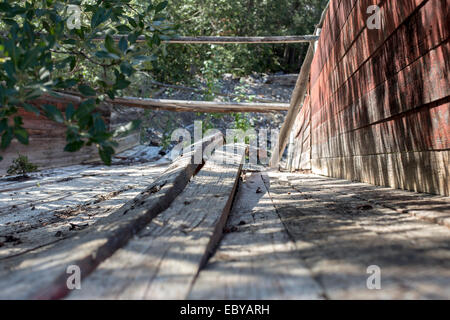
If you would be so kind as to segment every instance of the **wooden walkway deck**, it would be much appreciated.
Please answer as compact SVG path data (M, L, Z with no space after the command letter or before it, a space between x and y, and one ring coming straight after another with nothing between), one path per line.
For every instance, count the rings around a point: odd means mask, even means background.
M314 175L273 172L245 172L240 165L245 150L239 149L232 154L224 154L229 161L223 164L214 160L221 154L216 154L200 168L189 166L189 161L181 159L170 167L139 164L125 167L117 166L110 170L79 166L65 169L66 176L48 174L38 185L27 182L2 184L0 216L0 299L66 298L71 299L412 299L450 299L450 198L394 190ZM66 285L68 265L79 265L82 271L81 290L69 290ZM368 277L367 268L374 265L381 268L381 290L369 290L366 285ZM79 200L87 197L94 199L88 203Z

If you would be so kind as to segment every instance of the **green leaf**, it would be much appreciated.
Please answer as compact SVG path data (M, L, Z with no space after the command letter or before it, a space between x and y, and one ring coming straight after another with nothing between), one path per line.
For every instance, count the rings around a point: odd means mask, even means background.
M29 136L27 131L23 128L14 128L14 135L20 143L25 144L23 145L28 145L29 143Z
M75 112L73 116L74 117L78 118L76 119L81 119L85 117L91 113L95 108L95 100L93 99L89 99L81 103Z
M160 12L166 8L168 4L168 1L164 1L160 3L155 7L155 11L156 13Z
M66 80L61 84L63 88L70 88L75 86L78 82L77 80L73 79L68 79Z
M76 58L73 56L69 58L71 59L70 62L70 70L73 71L74 67L75 69L76 63Z
M36 107L30 104L26 103L24 103L23 106L26 111L36 113L34 114L39 115L40 113L39 109Z
M96 91L89 86L87 85L79 85L78 88L79 92L85 96L94 96L96 95Z
M0 123L0 134L8 128L8 122L6 118L5 118L1 120Z
M102 51L97 51L95 54L96 57L103 59L112 59L116 60L121 58L117 55L113 53L107 52L108 51L100 50Z
M114 153L115 152L113 148L109 146L99 147L99 154L102 161L107 165L111 165L111 158Z
M135 71L129 62L125 61L123 61L120 66L120 69L122 73L128 76L131 76L134 72Z
M121 38L119 42L119 46L118 44L120 50L124 53L125 53L128 48L128 43L125 36L121 37Z
M137 25L136 21L132 18L131 17L127 17L127 19L131 26L135 28L137 27Z
M106 132L106 125L104 121L99 114L94 114L93 119L93 127L95 132Z
M69 152L75 152L79 150L83 147L84 143L84 141L80 140L76 140L78 141L71 142L66 145L64 149L64 151Z
M91 20L91 28L93 29L100 25L100 24L104 22L109 18L109 14L107 14L107 10L101 7L94 12L94 14Z
M106 92L109 98L113 100L115 99L115 91L113 90L109 90Z
M105 40L105 48L109 51L107 52L114 53L118 53L118 51L115 46L114 40L113 39L110 35L106 35Z
M116 89L121 90L127 88L129 86L131 82L123 78L120 78L116 79L116 82L114 86Z
M21 127L19 126L23 125L23 120L21 116L17 116L15 117L14 118L14 125L17 127Z
M158 34L155 33L152 38L152 41L154 44L159 46L161 43L161 39Z
M62 114L60 110L58 110L55 106L51 105L44 105L43 108L47 117L59 123L64 123L64 119Z
M132 30L132 29L128 27L129 26L122 24L124 25L120 25L115 27L119 33L125 34L131 32Z
M3 12L9 12L11 10L11 6L6 2L2 2L1 4L0 2L0 11Z
M3 64L3 67L7 74L9 78L15 82L16 80L16 72L14 64L10 59Z
M129 33L128 36L128 41L132 44L136 42L138 38L138 34L135 32L131 33Z
M66 108L65 114L66 118L66 120L71 120L73 116L75 113L75 109L73 104L71 103L69 103Z

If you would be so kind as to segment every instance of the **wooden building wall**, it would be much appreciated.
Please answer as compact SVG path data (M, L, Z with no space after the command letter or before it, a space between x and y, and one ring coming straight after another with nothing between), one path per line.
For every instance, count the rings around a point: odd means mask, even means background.
M294 150L291 163L293 169L311 169L314 173L414 191L450 195L449 169L450 147L450 125L449 120L450 100L449 63L450 0L331 0L311 69L309 100L296 120L296 126L292 133ZM382 30L368 30L366 23L368 18L367 9L371 5L378 5L381 9ZM306 150L300 146L309 135L311 150L310 161L294 161ZM310 121L310 127L301 125Z
M58 167L80 164L86 162L100 160L96 146L84 147L79 152L65 152L63 148L67 145L66 138L66 127L41 115L37 115L33 113L20 109L18 114L22 116L24 124L23 127L26 128L29 134L29 145L24 145L14 139L6 150L0 150L0 154L4 159L0 163L0 176L5 174L12 161L17 158L19 154L27 156L30 162L37 165L39 169ZM139 133L135 133L128 136L118 139L119 146L115 149L117 153L133 147L139 143ZM53 100L49 97L45 99L42 98L32 103L35 105L50 104L54 105L64 113L66 104L57 99ZM102 113L108 125L110 124L110 113L109 109L104 109Z

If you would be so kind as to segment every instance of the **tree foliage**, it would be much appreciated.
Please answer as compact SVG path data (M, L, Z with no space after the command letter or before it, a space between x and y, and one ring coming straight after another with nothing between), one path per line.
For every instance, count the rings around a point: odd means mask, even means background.
M328 0L171 0L168 9L169 19L179 25L179 34L189 36L263 36L286 35L301 35L312 34L323 10ZM153 72L162 81L172 82L189 79L192 74L214 72L217 76L224 73L232 73L238 75L247 75L253 72L273 72L280 71L291 72L298 71L304 55L307 49L307 45L301 44L235 45L199 45L170 45L167 51L167 55Z
M109 165L114 149L114 133L109 131L97 107L107 98L112 99L121 94L123 90L130 86L130 78L140 69L156 63L160 48L161 40L171 36L173 31L164 14L168 1L157 2L130 0L92 0L80 1L35 0L19 1L3 0L0 5L0 121L1 149L6 149L14 138L24 144L28 144L28 134L23 125L23 120L17 113L21 108L42 115L67 126L65 151L76 152L86 145L97 145L102 160ZM83 102L76 108L69 104L64 113L53 105L34 106L30 102L44 94L57 95L60 90L68 90L83 97ZM75 17L69 11L70 5L80 8L79 25L75 28L67 22ZM144 37L145 41L137 43L138 37ZM120 41L114 41L114 36L120 36Z

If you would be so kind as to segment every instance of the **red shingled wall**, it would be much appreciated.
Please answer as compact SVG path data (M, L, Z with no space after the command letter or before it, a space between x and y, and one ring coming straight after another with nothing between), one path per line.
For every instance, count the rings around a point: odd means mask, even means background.
M310 162L291 162L294 169L307 169L310 164L314 173L422 192L450 195L449 175L450 141L450 97L449 64L450 0L331 0L329 9L314 58L310 78L310 100L299 115L293 133L295 150L293 159L304 153L304 149L299 150L300 139L310 138L311 151ZM374 3L382 9L382 30L369 30L365 24L369 16L366 12L368 7ZM306 120L311 122L309 127L300 125Z

